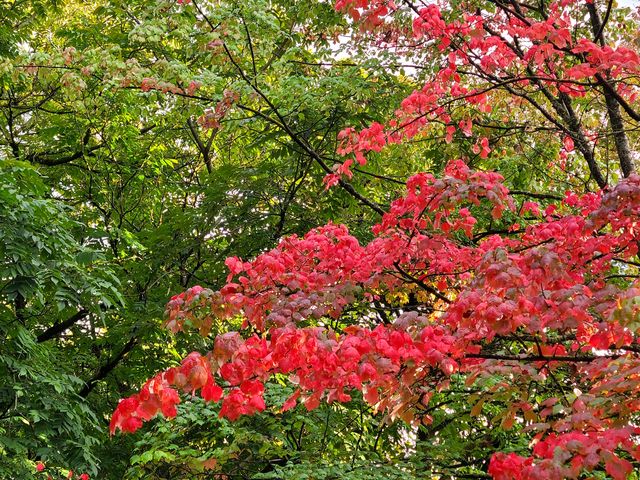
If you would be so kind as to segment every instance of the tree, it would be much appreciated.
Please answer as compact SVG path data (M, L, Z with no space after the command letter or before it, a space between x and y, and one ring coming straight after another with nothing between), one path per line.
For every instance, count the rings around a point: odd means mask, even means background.
M16 416L2 423L13 427L6 430L3 445L28 439L28 445L1 456L0 467L11 473L19 463L26 477L37 461L45 461L49 472L62 467L122 479L138 436L109 441L107 425L114 404L155 372L171 365L192 350L208 348L206 339L170 335L160 327L167 295L196 283L217 286L225 279L224 258L230 255L252 256L274 246L283 235L303 232L334 217L346 220L365 233L373 217L340 192L326 192L321 180L325 172L264 114L267 110L237 71L214 46L215 35L201 28L202 17L175 2L71 2L35 2L28 10L13 2L0 7L8 22L0 56L0 168L9 177L13 161L26 162L39 172L38 198L60 209L59 217L76 220L64 238L76 245L87 246L120 283L121 300L101 309L99 299L86 296L59 313L49 283L44 294L47 306L24 327L33 338L57 324L46 341L34 343L31 358L53 358L72 379L63 401L24 377L2 369L0 383L33 393L36 407L42 398L56 398L35 426L55 432L67 409L87 409L92 430L75 425L58 436L39 437ZM398 102L405 91L390 74L364 75L356 65L330 70L311 66L329 53L331 44L319 34L333 32L346 21L328 4L287 1L268 12L267 1L248 5L229 4L216 11L216 20L226 22L229 47L244 70L252 71L252 54L261 76L259 85L278 103L291 126L323 156L333 157L337 132L350 123L364 124ZM286 436L296 426L296 442L302 444L310 435L309 421L301 435L299 420L265 429L248 421L238 433L257 432L269 442L269 435ZM246 110L231 108L213 129L215 107L226 92L238 91ZM57 444L71 445L85 431L84 457L76 452L47 455L41 450ZM259 471L283 456L271 451L254 456L255 464L242 467ZM389 192L372 183L357 187L381 203L390 198ZM349 425L351 409L328 412L333 422ZM33 223L28 217L6 217L7 224L22 230ZM342 452L330 438L322 447L326 452ZM73 284L64 293L73 296L84 286ZM222 444L222 437L202 435L211 444ZM19 258L20 267L30 266L30 254ZM14 311L8 300L7 321L12 323ZM224 333L228 326L218 323L213 331ZM16 202L3 204L8 212L15 208ZM318 428L324 425L327 415L317 420ZM13 358L14 348L7 343L7 353ZM136 452L144 459L144 444Z
M638 364L637 331L639 311L637 221L640 208L640 177L632 175L607 194L567 195L563 202L543 210L531 201L516 205L498 174L471 171L462 161L451 162L441 179L421 173L408 180L406 196L396 201L375 228L376 238L364 247L342 226L329 224L304 236L284 238L278 247L248 263L232 257L226 262L230 270L227 286L216 292L194 286L168 303L168 327L175 331L191 325L207 336L213 318L232 318L243 314L245 337L235 331L216 337L214 349L205 356L194 351L177 366L150 379L138 394L121 401L112 419L111 430L134 431L158 412L173 418L180 391L200 394L206 401L222 401L220 416L231 420L265 410L265 381L284 375L296 386L294 394L278 408L285 412L301 401L308 411L318 407L320 400L344 402L351 400L350 390L361 390L367 404L391 418L430 425L432 397L452 387L463 388L474 401L470 414L534 438L533 454L495 453L487 469L496 478L576 478L584 471L603 470L615 478L627 478L640 456L634 423L640 404L633 400L640 385L633 375ZM476 243L479 223L474 212L486 209L513 235L489 236ZM400 309L379 302L396 295L415 296L415 303ZM356 324L348 320L354 309L358 314Z
M629 476L640 458L636 440L636 391L638 295L638 186L629 145L635 119L634 73L638 64L636 52L623 44L625 31L607 47L604 26L620 14L610 4L602 15L597 5L568 2L531 5L512 2L417 7L406 1L399 8L388 2L338 2L361 26L376 42L410 58L427 59L435 64L426 85L409 96L391 122L341 132L340 152L350 156L324 179L350 193L351 165L366 163L365 154L443 129L448 142L459 134L470 139L476 130L514 130L523 141L535 142L554 131L561 132L557 150L567 181L588 190L591 179L603 190L592 193L569 193L558 199L551 191L532 194L548 204L514 200L499 174L474 170L461 161L450 162L441 177L421 173L408 179L406 195L394 202L373 230L376 238L363 245L343 226L330 223L301 237L285 237L276 248L247 262L231 256L227 284L218 291L193 287L169 301L167 326L175 332L191 325L207 336L215 319L243 319L239 331L218 335L209 354L191 353L181 364L151 378L138 394L121 401L112 419L112 430L134 431L158 412L173 418L182 392L199 393L205 401L221 401L219 416L233 420L272 408L287 412L299 402L312 411L322 402L350 402L355 389L372 409L419 426L419 435L433 435L443 428L433 424L433 412L470 419L456 440L476 445L479 437L488 441L483 447L459 454L459 464L444 469L436 462L418 467L442 475L491 475L495 478L576 478L584 472L600 471L617 479ZM294 386L294 393L282 404L266 406L270 381L285 378ZM504 135L492 138L478 135L470 151L489 162L499 142L512 149ZM588 177L582 178L580 164L565 166L575 148L584 162ZM488 434L487 428L498 421L504 436ZM269 105L269 98L243 74L244 78ZM296 141L285 120L280 117L278 125ZM298 144L314 159L313 148L298 139ZM436 437L446 451L452 437ZM612 153L617 159L618 169L607 163ZM402 25L409 19L414 26L411 33ZM381 207L359 198L376 212ZM413 38L419 46L403 48ZM384 19L392 11L396 22ZM221 41L230 60L234 57Z
M0 432L2 457L7 460L0 463L0 476L25 478L34 468L26 460L29 455L60 464L71 461L95 470L97 437L101 428L99 420L78 392L84 383L70 366L68 350L57 348L51 343L67 332L66 342L73 344L75 338L87 335L92 328L90 318L99 319L103 312L122 302L118 280L99 252L77 241L73 233L83 227L68 218L68 210L57 200L42 198L47 189L41 177L29 165L13 162L0 170L0 289L0 337L3 347L0 356Z
M65 2L5 3L0 10L7 26L0 27L0 162L27 161L43 174L37 197L65 213L47 216L54 225L68 215L85 227L65 225L71 251L91 244L94 264L80 263L74 272L94 272L98 263L121 281L122 301L104 309L76 283L65 289L75 308L35 310L41 297L30 297L23 334L32 339L63 321L50 340L28 344L31 359L56 358L68 377L60 406L87 407L102 421L119 397L127 395L154 372L168 368L192 351L220 350L273 339L251 300L252 285L243 286L234 318L207 314L225 277L224 257L255 258L256 268L296 243L312 226L335 222L308 237L340 259L333 245L337 236L353 247L351 286L324 285L319 277L301 291L311 297L299 331L288 327L283 343L302 335L325 346L334 339L316 326L366 344L372 336L407 332L414 343L426 342L415 334L421 321L435 322L437 309L449 314L474 290L490 295L459 271L443 277L440 263L429 269L421 264L423 252L386 252L395 261L379 271L362 264L382 237L440 235L434 226L383 225L374 238L369 229L401 194L409 172L428 171L435 175L411 180L428 185L478 176L445 159L462 157L472 171L499 170L514 197L509 201L500 187L494 192L506 205L501 219L490 198L480 207L455 203L429 213L435 226L449 228L441 242L482 279L487 266L476 257L500 234L508 257L522 268L534 260L516 257L532 244L524 225L570 225L574 196L561 205L565 190L584 193L603 186L608 195L620 177L631 177L636 127L634 21L612 4L493 2L425 4L356 1L332 3L311 1L193 2ZM410 421L389 424L370 405L374 392L333 388L330 368L326 382L344 402L322 403L315 410L277 410L298 388L273 366L263 376L266 412L229 422L217 415L239 415L243 392L217 403L182 397L179 422L153 424L145 434L108 440L104 432L92 431L94 444L82 448L95 459L100 476L145 478L226 474L244 477L409 477L436 471L440 476L484 475L496 450L529 456L533 433L522 432L543 409L537 405L552 397L550 429L575 405L573 387L587 393L595 380L576 383L573 366L611 361L599 350L555 356L548 372L533 359L553 355L539 349L561 344L569 352L573 338L520 328L483 342L467 341L506 366L481 363L491 375L467 387L472 350L444 352L455 372L436 361L423 385L430 404L403 411L410 398L387 398L388 412ZM2 420L7 429L2 444L22 443L7 458L27 472L36 460L47 459L47 466L82 468L92 460L57 453L45 459L37 448L57 442L72 446L81 424L40 442L17 416ZM637 260L631 249L601 260L597 250L590 264L572 258L588 283L631 292ZM176 299L215 297L202 312L176 310L174 329L188 320L209 336L169 335L158 328L166 296L196 284L209 288ZM48 385L4 369L2 383L29 392L32 406L47 397ZM12 229L29 232L29 203L16 196L2 212L26 212L19 221L7 214ZM297 288L288 293L276 284L268 286L288 319L287 302L307 301ZM597 468L626 469L631 456L618 449ZM250 394L244 409L261 409L260 382L243 385ZM494 457L492 473L527 462L513 455ZM507 376L518 354L535 381ZM201 375L207 365L195 354L184 364L184 373ZM529 201L538 199L543 212L553 202L561 206L537 221ZM603 229L592 232L606 246L625 232ZM593 305L610 301L599 297L583 305L591 318L609 319ZM36 290L52 308L54 285L43 281ZM413 310L419 325L386 327ZM410 379L412 358L404 353L394 364ZM14 336L6 356L14 361L25 348ZM57 431L58 409L54 418L35 422L41 430ZM321 393L311 384L301 395L310 407ZM14 298L3 297L7 322L15 321ZM513 410L510 400L529 396L532 409ZM395 381L409 397L418 387L382 376L379 381ZM584 251L562 232L560 244ZM544 260L543 271L555 272L552 254ZM316 274L295 262L286 269ZM74 314L93 307L91 314L74 321ZM487 429L490 420L514 427ZM254 308L253 327L241 325ZM434 418L430 426L414 421L428 415ZM46 265L65 272L66 261ZM535 468L545 466L538 446ZM342 275L340 267L326 265L331 274ZM31 265L28 254L19 261L20 268ZM220 394L211 382L206 397ZM610 455L598 449L590 461ZM228 392L234 386L217 378ZM276 246L275 255L259 256Z

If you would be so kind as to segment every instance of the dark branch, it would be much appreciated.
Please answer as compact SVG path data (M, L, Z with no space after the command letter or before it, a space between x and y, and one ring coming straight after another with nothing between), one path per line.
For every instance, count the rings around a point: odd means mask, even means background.
M428 285L418 278L416 278L411 275L405 270L400 266L399 262L395 262L394 265L404 278L417 285L429 293L433 295L437 298L448 304L453 302L445 296L441 294L438 290Z
M509 355L482 353L477 354L469 354L465 355L465 358L471 358L493 360L518 361L523 362L591 362L595 360L604 358L613 359L621 357L621 354L603 355L597 355L555 356L533 355Z
M524 196L532 198L545 199L555 200L560 201L564 199L561 196L552 194L540 193L530 192L517 190L513 190L509 192L512 195L517 195Z
M322 158L309 144L293 131L277 108L265 94L255 85L251 81L246 75L233 56L226 45L222 45L229 59L245 82L262 98L277 118L277 121L261 112L252 110L266 120L281 128L297 145L303 149L305 153L315 160L326 173L333 173L333 170L326 164ZM338 183L342 188L359 201L372 209L380 215L384 215L384 210L378 205L357 192L353 186L347 181L340 179ZM241 106L243 108L250 110L249 108Z
M51 339L56 338L62 333L69 328L79 321L85 318L89 313L87 310L82 309L67 319L61 322L55 324L37 336L37 342L41 343Z
M120 362L128 352L130 352L137 343L137 337L133 336L131 338L119 353L105 364L101 366L94 376L87 381L85 385L79 393L80 397L86 398L96 386L98 382L105 378Z

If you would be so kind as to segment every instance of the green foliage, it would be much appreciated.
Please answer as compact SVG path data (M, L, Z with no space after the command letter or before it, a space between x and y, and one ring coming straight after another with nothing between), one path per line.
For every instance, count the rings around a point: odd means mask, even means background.
M179 406L179 416L172 422L158 421L137 443L126 478L209 478L213 473L244 477L267 478L334 478L340 472L347 478L364 478L375 473L375 478L409 478L410 466L403 466L405 450L397 440L402 436L401 427L383 425L380 420L358 402L347 405L326 406L311 412L299 408L285 413L272 411L255 418L244 418L234 423L218 418L219 405L205 403L196 396ZM270 384L266 396L268 400L281 403L291 394L291 388L274 383Z
M29 308L36 309L52 308L49 304L55 302L55 309L59 312L76 308L80 305L101 304L106 310L123 301L118 289L119 281L111 271L104 268L104 257L99 251L78 242L74 237L74 230L81 230L81 225L69 219L69 210L59 201L44 198L46 187L39 175L31 167L15 164L0 169L0 256L3 260L0 266L0 277L3 283L1 293L8 300L21 304L20 309L24 309L29 301ZM19 311L15 315L24 319L24 314Z
M68 218L68 209L57 200L44 198L47 191L41 177L30 167L19 163L7 162L0 171L0 337L2 343L0 359L0 452L7 462L0 462L0 477L27 476L33 471L34 458L63 465L76 465L94 473L97 461L94 450L98 442L99 420L78 393L84 383L73 370L64 351L46 342L47 336L56 329L57 322L85 307L87 315L100 316L102 310L120 305L119 281L104 264L104 256L97 251L78 242L73 233L82 227ZM73 335L64 340L71 345L75 342Z

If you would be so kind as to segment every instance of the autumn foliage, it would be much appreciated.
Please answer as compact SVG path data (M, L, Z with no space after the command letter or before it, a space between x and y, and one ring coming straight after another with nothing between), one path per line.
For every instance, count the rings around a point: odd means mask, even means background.
M53 480L54 477L46 471L47 469L46 465L41 462L37 462L35 469L38 474L46 475L47 480ZM64 478L71 479L77 478L79 480L89 480L90 476L86 473L80 474L76 477L74 472L70 469ZM59 476L55 478L60 478Z
M575 38L572 19L586 10L580 1L553 2L533 17L520 2L496 3L496 14L472 10L456 17L448 4L409 5L413 16L411 31L395 28L391 17L398 7L388 0L339 1L335 4L382 44L409 38L437 46L430 58L445 61L430 80L404 100L393 119L364 129L346 128L338 137L344 161L325 177L327 188L352 178L354 164L365 165L369 153L381 151L386 145L442 130L447 143L456 135L473 139L472 151L484 160L494 151L487 136L477 133L472 116L490 113L504 91L529 103L557 129L560 160L579 150L600 190L586 193L566 192L564 199L544 205L512 196L500 173L471 169L463 159L449 162L441 176L421 172L408 178L405 195L394 201L375 227L372 241L362 245L344 225L328 224L303 235L285 237L275 248L248 261L231 256L226 262L229 272L226 285L217 291L195 286L169 300L166 326L173 332L194 328L207 337L215 320L242 318L242 329L217 336L212 352L191 353L177 366L155 375L137 394L120 401L111 421L111 431L133 432L158 413L173 418L182 394L198 394L207 401L221 402L220 416L233 420L266 410L285 411L302 404L309 411L323 402L349 402L356 390L376 412L414 424L430 424L429 405L434 392L446 392L455 377L483 392L474 400L471 414L477 416L496 391L512 401L498 418L501 429L517 427L532 440L528 451L494 453L487 470L495 479L545 479L578 478L586 472L603 471L617 480L626 478L640 461L639 430L635 421L640 410L640 287L637 258L640 239L640 178L624 159L624 145L617 143L622 180L611 187L592 154L600 135L581 126L572 113L571 100L597 94L633 118L636 90L620 79L636 74L640 65L638 54L623 44L606 45L598 18L587 5L596 39ZM288 379L296 391L283 405L265 405L265 384L275 376ZM237 99L230 96L210 115L216 125ZM468 106L462 119L451 106L460 100ZM345 320L346 313L358 312L357 321Z
M633 80L640 68L640 57L631 44L615 37L611 42L605 37L604 28L612 6L609 2L604 19L593 1L561 0L535 5L514 1L467 2L460 5L444 1L414 3L407 1L397 4L384 0L338 0L335 7L361 23L365 39L373 37L372 43L376 48L388 49L437 67L421 88L413 91L402 103L386 125L375 122L365 129L346 129L341 134L340 153L353 155L337 172L327 177L327 184L335 184L342 174L350 177L353 160L364 165L367 153L380 151L387 144L400 143L418 135L442 135L448 144L457 135L473 142L472 152L486 159L495 147L490 144L488 128L526 128L527 121L514 121L513 115L518 105L524 104L539 115L537 121L548 126L562 142L559 164L564 168L567 157L575 148L585 160L591 176L602 189L607 185L606 175L602 172L594 152L609 137L613 137L621 171L627 177L633 170L633 160L625 130L628 119L638 121L640 117L634 106L639 92ZM410 29L395 23L393 14L404 9L414 18ZM601 127L602 109L597 106L604 102L613 132ZM492 112L502 117L501 123L489 121ZM581 99L591 99L580 104Z
M516 400L504 415L502 426L508 429L516 422L525 423L535 442L530 458L498 453L491 460L490 473L496 478L573 478L602 464L614 478L625 478L633 467L628 458L640 460L640 449L633 438L640 432L629 420L640 410L637 339L640 285L624 277L638 251L640 207L640 177L633 175L608 192L580 195L568 193L564 201L541 212L535 203L518 205L509 195L499 174L472 171L461 161L450 162L442 179L421 173L408 180L406 196L397 200L375 229L376 238L363 247L343 226L328 224L300 238L288 237L276 248L247 263L230 257L228 283L218 292L195 287L171 299L167 307L168 327L174 331L194 326L207 335L212 318L245 317L244 332L227 333L216 338L214 350L205 355L193 352L179 365L150 379L138 394L120 402L110 428L134 431L158 412L172 418L181 393L199 393L205 400L222 401L221 416L233 419L265 410L264 383L275 374L284 374L299 388L284 405L269 406L285 410L300 402L309 410L321 402L350 401L350 391L361 390L366 401L375 409L408 422L430 422L423 413L433 392L446 389L452 375L464 375L469 386L493 374L505 379L493 388L508 390L530 382L551 382L556 370L571 368L578 393L533 404L527 397ZM352 304L372 305L380 297L414 293L425 307L420 311L401 313L391 322L374 326L365 319L340 331L321 325L339 317ZM477 222L472 212L487 209L512 232L472 242Z

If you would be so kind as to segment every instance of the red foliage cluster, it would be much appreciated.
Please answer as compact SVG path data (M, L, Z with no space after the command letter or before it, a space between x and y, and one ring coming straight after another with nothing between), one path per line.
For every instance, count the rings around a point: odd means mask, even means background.
M193 393L197 390L201 390L201 394L204 399L210 401L218 401L222 395L222 389L214 382L209 362L197 352L193 352L184 359L180 367L172 368L155 376L146 382L139 393L121 401L111 420L110 428L113 433L118 428L127 432L133 432L142 426L142 422L150 419L160 412L166 417L171 418L177 414L176 406L180 401L178 392L173 386L184 391Z
M440 54L428 62L442 64L423 86L412 93L403 101L394 118L385 125L376 122L358 132L352 128L345 129L340 136L340 153L351 154L359 164L364 164L366 153L380 151L384 145L398 143L428 130L432 132L444 126L446 142L450 142L458 131L465 137L472 137L473 117L490 112L505 92L515 100L545 89L546 95L566 94L568 98L584 96L593 84L637 75L640 68L640 57L637 52L623 45L602 45L590 38L572 36L572 30L585 15L583 3L576 0L551 1L544 11L545 19L540 21L523 5L518 5L514 11L507 3L498 8L491 6L485 11L479 8L474 12L466 12L455 2L435 1L421 8L413 7L412 32L406 32L391 20L397 6L386 0L338 0L336 10L347 12L355 21L367 18L361 25L383 39L394 38L386 47L402 53L405 45L418 45L410 49L409 55L431 48L434 41ZM609 95L614 95L622 102L633 102L638 96L638 89L623 81L610 88ZM349 159L334 173L326 176L327 186L335 185L343 174L350 178L353 159ZM486 159L492 149L487 138L479 134L472 151ZM454 118L457 114L451 105L466 104L463 118ZM581 136L573 131L574 140Z
M44 463L40 462L39 461L36 465L36 471L39 473L44 472L46 468ZM90 476L86 473L81 473L77 478L80 480L89 480ZM71 479L76 478L74 472L70 469L67 475L67 479ZM47 479L49 480L53 480L54 476L53 478L50 474L47 474Z
M238 93L228 89L223 92L223 98L216 105L213 109L207 109L202 116L198 117L198 122L203 128L210 129L218 129L220 126L220 122L226 115L230 109L238 100Z
M544 208L530 200L518 205L497 173L472 170L461 160L449 162L441 178L423 172L408 179L405 196L396 200L373 230L374 239L363 246L343 225L327 224L304 235L283 238L277 247L249 261L229 257L227 283L218 292L196 286L172 298L167 307L167 326L173 333L192 326L207 336L215 319L243 318L241 330L218 335L211 353L191 353L181 364L151 378L139 393L121 401L112 417L111 430L134 431L156 414L174 417L181 393L198 393L207 401L222 401L220 415L232 420L265 410L264 385L275 375L285 375L297 389L279 409L288 410L300 402L309 410L322 402L348 402L356 389L375 410L409 422L431 422L426 411L434 392L446 390L454 373L471 385L488 377L504 379L492 387L518 396L502 418L502 428L509 429L517 423L532 439L530 454L495 453L488 470L495 479L571 479L599 468L617 480L626 478L640 457L639 430L633 422L640 410L640 284L637 273L640 238L640 176L629 173L616 187L581 195L568 191L563 201ZM638 93L624 78L638 74L640 56L622 44L606 45L594 25L586 23L584 5L576 0L552 1L535 15L527 16L528 5L516 2L464 13L445 1L412 8L411 32L394 27L391 17L398 7L390 0L337 0L336 9L345 11L381 44L390 42L437 47L424 55L440 63L424 86L410 94L387 124L375 123L359 131L348 127L339 134L339 151L347 159L325 178L327 188L352 175L352 164L366 164L366 155L434 128L443 129L446 143L456 136L472 139L471 151L483 159L493 152L489 139L477 134L475 117L492 112L497 91L533 102L543 95L562 121L548 120L561 131L561 157L578 148L586 159L598 137L570 119L565 106L596 84L623 109ZM568 371L581 381L570 396L538 398L524 395L513 386L543 384ZM216 128L238 98L227 92L221 102L199 120L203 127ZM411 295L421 307L378 318L374 313L391 299ZM363 313L359 321L340 327L346 308ZM494 233L477 229L488 218L501 227ZM164 88L148 80L142 90ZM463 116L451 105L465 103ZM595 39L579 36L588 31Z
M181 95L183 94L188 95L193 95L201 86L200 82L196 81L192 81L184 88L169 82L164 81L153 78L145 77L141 81L139 86L142 92L148 92L154 90L164 93L171 93ZM129 86L130 80L125 78L123 86Z
M158 412L174 417L180 392L199 392L205 400L222 401L221 416L233 419L265 410L264 385L274 374L286 374L298 388L281 409L291 409L299 400L310 410L323 401L349 401L351 390L361 390L367 403L395 419L431 421L422 411L435 391L446 389L453 373L467 376L469 382L488 374L509 375L510 382L543 381L555 370L570 363L589 389L568 403L550 397L540 404L524 399L514 406L505 428L513 424L516 411L526 412L527 430L536 433L532 457L495 454L490 471L495 478L574 478L602 463L615 479L624 478L631 466L620 454L621 450L640 461L640 449L634 439L640 431L627 422L639 409L640 381L638 326L640 287L637 281L611 281L612 268L622 272L637 253L640 236L640 176L633 175L606 193L579 195L568 192L564 201L541 212L537 203L525 202L519 209L497 173L472 171L461 160L449 163L442 178L420 173L407 181L407 195L395 201L380 223L374 227L375 239L363 247L344 226L329 224L300 237L287 237L274 249L249 262L228 258L229 282L218 292L196 287L172 298L167 307L167 326L175 332L191 325L207 335L213 318L244 317L245 334L233 332L217 336L214 350L205 356L193 352L181 364L152 378L137 395L121 401L112 419L111 430L134 431ZM340 316L347 306L367 308L382 298L409 292L419 296L425 307L422 311L403 312L392 322L371 327L365 322L336 331L325 326L304 326L311 319L316 325ZM488 210L493 218L511 227L509 236L488 235L472 243L478 223L472 211ZM535 338L515 356L492 355L491 343L514 335Z
M492 457L488 472L497 480L548 480L570 478L578 478L583 470L591 471L603 461L605 470L614 480L625 480L633 470L633 465L627 460L618 456L614 451L618 448L628 453L637 461L640 457L640 451L632 436L640 434L640 428L634 427L614 428L602 432L594 431L582 433L573 431L565 434L557 434L553 433L535 445L532 458L525 458L513 453L508 454L498 453Z

